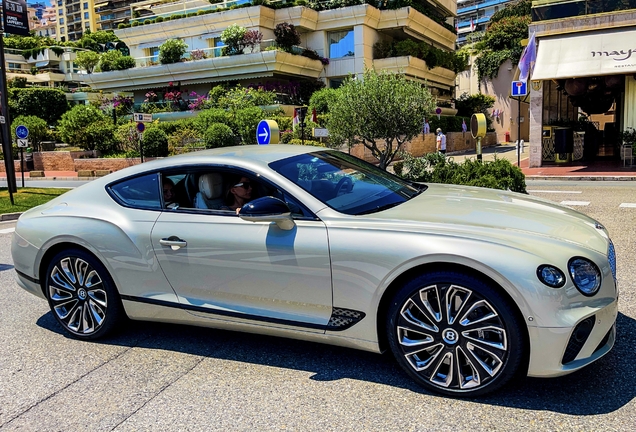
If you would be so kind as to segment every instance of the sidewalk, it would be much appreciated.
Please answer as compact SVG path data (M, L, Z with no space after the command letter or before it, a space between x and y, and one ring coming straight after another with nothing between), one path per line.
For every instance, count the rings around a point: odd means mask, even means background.
M601 160L590 162L583 162L579 161L566 164L553 164L545 165L539 168L529 168L529 146L524 146L524 150L519 158L521 162L520 167L528 180L583 180L600 181L605 180L636 181L636 166L624 167L621 160ZM482 160L487 161L497 158L505 158L516 166L518 158L514 144L500 144L500 145L484 148L482 152ZM32 180L91 180L96 177L78 177L77 172L71 171L44 171L44 177L33 178ZM448 157L452 157L455 162L461 163L467 158L476 158L476 151L470 151L465 153L447 154ZM6 175L3 171L0 175L0 181L6 181ZM21 181L21 173L17 172L16 177L17 181ZM29 173L25 171L24 178L29 179Z

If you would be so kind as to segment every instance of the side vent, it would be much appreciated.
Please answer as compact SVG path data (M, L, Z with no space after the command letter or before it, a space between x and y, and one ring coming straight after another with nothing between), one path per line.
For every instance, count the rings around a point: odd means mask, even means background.
M361 321L366 315L362 312L348 309L338 308L334 308L331 316L327 326L327 330L336 331L341 331L349 328Z

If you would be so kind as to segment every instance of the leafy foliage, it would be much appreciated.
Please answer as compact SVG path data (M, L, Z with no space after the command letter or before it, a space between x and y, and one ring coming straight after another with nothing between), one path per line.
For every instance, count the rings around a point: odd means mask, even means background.
M150 157L163 157L168 156L169 152L168 141L168 137L164 131L156 127L152 127L147 129L144 133L142 142L144 155Z
M493 161L482 161L467 159L461 164L455 163L452 158L439 153L432 153L420 158L414 157L406 152L402 153L404 160L393 165L397 175L410 181L453 184L483 187L506 190L510 190L515 192L526 193L525 177L520 168L513 165L507 160L497 158Z
M7 86L10 88L26 88L27 86L27 82L28 82L27 78L18 76L14 78L7 81Z
M242 144L256 144L256 129L259 121L265 117L263 110L255 106L241 109L235 112L235 117L236 131L241 138Z
M26 115L36 116L44 120L50 125L54 125L69 108L65 93L59 89L36 87L30 88L8 88L8 99L11 114L15 116Z
M517 0L519 1L509 3L503 8L493 14L490 20L491 23L497 22L504 18L508 17L517 16L530 16L531 14L532 0Z
M229 126L221 123L213 123L206 131L204 136L205 148L213 148L229 146L235 145L234 134Z
M60 139L72 146L77 146L89 150L94 150L96 145L96 139L100 138L93 135L89 135L85 132L89 126L96 123L109 121L109 119L101 110L94 106L90 105L75 105L72 109L63 115L58 124L57 129Z
M36 116L27 115L29 116L18 116L12 121L11 128L12 139L16 140L15 130L17 126L22 125L26 126L29 130L29 134L28 138L34 151L39 151L41 142L49 139L49 129L46 121Z
M468 54L463 52L459 53L443 50L435 47L423 41L407 40L389 42L387 41L381 41L374 44L374 59L404 56L411 56L419 58L425 61L428 68L431 69L438 66L451 70L457 73L465 70L468 66Z
M119 50L111 50L101 54L100 59L95 71L99 71L103 72L128 69L135 66L135 61L132 57L128 56L124 56Z
M194 118L193 123L193 127L202 135L206 132L211 125L217 123L222 123L230 126L231 127L235 127L234 122L230 113L223 109L216 108L212 108L201 111L198 116Z
M84 51L78 53L75 62L79 67L86 69L87 73L91 74L96 66L97 66L100 60L100 55L93 51Z
M282 49L286 51L291 51L294 45L300 45L301 41L300 35L293 24L284 22L276 25L274 30L275 40L276 44Z
M225 46L223 49L223 55L233 55L242 54L244 47L244 38L247 32L247 28L235 24L229 26L222 32L220 37Z
M115 128L110 119L108 118L89 124L84 131L85 148L98 150L105 154L111 153L117 150L118 144L114 134Z
M170 64L180 62L187 49L187 44L183 40L179 39L169 39L159 46L159 62L162 64Z
M493 108L496 99L492 96L479 93L471 95L467 93L463 93L460 97L455 100L455 107L458 109L457 116L471 117L475 113L482 113L486 114L488 109Z
M329 112L329 103L334 101L337 96L337 90L329 88L324 88L313 93L309 101L309 109L316 109L317 114L325 114Z
M258 30L249 30L244 33L243 39L243 44L246 48L250 48L250 52L254 52L255 47L260 44L263 38L263 34Z
M380 73L367 69L362 80L349 77L337 91L338 97L329 106L330 116L327 126L334 142L346 143L350 146L361 141L378 160L380 168L385 169L405 142L410 140L421 132L421 121L434 110L435 103L430 91L418 83L406 79L404 75L384 72ZM382 140L382 144L377 143Z

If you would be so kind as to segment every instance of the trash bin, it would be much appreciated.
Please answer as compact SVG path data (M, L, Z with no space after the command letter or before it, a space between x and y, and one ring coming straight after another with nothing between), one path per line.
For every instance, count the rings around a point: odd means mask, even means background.
M30 147L26 149L26 152L24 156L26 164L26 171L30 171L34 170L34 163L32 149Z
M574 147L574 140L573 129L568 127L558 127L554 129L555 163L567 163L572 161L572 155Z

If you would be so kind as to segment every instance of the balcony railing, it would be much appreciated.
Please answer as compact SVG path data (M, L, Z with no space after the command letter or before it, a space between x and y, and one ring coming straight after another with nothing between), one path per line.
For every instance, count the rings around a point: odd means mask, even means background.
M131 12L133 16L137 13L144 12L148 12L144 15L130 20L131 23L137 21L143 22L148 19L154 19L158 17L164 18L175 15L186 15L190 13L196 14L197 12L202 11L214 10L220 8L229 8L232 6L239 5L250 4L252 0L226 0L222 2L208 5L203 5L199 2L194 1L174 2L167 2L163 5L153 5L152 12L138 4L131 5Z
M590 15L611 12L636 9L636 0L561 0L537 0L533 1L532 14L532 21L539 21L557 19L578 16Z

